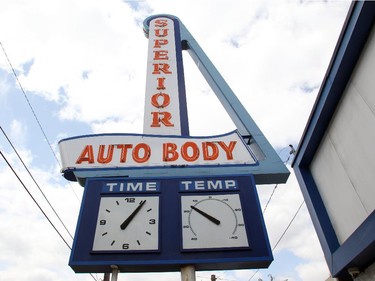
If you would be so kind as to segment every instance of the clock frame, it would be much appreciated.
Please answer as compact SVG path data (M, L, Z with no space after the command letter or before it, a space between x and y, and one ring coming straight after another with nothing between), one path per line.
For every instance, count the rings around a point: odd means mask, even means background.
M200 250L219 249L221 250L239 248L248 248L249 244L245 222L239 194L211 194L189 195L181 196L182 246L182 250Z
M140 196L128 195L126 196L103 196L100 200L92 250L94 252L109 252L116 251L120 252L139 251L159 251L159 196Z

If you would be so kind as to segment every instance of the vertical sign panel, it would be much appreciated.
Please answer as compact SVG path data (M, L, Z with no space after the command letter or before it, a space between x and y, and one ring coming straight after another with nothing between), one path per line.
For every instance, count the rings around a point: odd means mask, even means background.
M181 45L179 33L178 23L166 17L153 18L149 23L149 39L145 105L144 126L144 134L171 135L188 135L186 123L187 123L185 93L182 63Z

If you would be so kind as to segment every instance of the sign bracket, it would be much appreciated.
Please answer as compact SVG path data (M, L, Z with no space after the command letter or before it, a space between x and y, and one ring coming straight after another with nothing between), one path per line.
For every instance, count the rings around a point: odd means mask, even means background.
M172 15L164 14L150 16L144 20L144 30L146 37L148 37L149 23L153 18L166 17L179 21L180 35L182 49L187 51L214 92L235 125L240 134L247 140L249 146L259 161L259 165L254 173L256 175L256 184L286 183L290 173L276 152L270 144L255 122L216 68L200 46L179 18Z

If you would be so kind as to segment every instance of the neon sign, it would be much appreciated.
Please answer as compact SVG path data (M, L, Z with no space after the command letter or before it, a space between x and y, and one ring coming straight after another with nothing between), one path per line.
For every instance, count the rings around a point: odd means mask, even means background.
M179 32L175 28L175 23L172 19L166 18L157 18L150 21L149 28L149 45L146 86L146 93L144 119L144 134L172 135L187 135L185 127L183 123L187 123L187 116L183 117L185 110L181 111L181 95L184 95L184 86L182 69L181 48L176 42L176 36L179 36Z
M61 140L59 144L62 158L63 169L70 168L98 168L166 166L179 165L177 166L207 165L253 165L257 163L256 159L242 139L236 131L222 135L210 137L167 137L148 135L124 134L106 134L85 136L77 137Z

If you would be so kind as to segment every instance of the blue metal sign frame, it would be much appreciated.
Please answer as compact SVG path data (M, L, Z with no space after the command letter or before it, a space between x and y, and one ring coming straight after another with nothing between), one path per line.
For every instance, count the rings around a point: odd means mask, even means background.
M147 175L150 177L161 175L168 176L194 176L224 174L229 175L233 174L254 175L256 184L265 184L286 183L290 173L278 155L234 93L210 60L190 33L180 20L176 17L171 15L155 15L148 18L144 21L144 30L147 37L148 33L148 25L153 18L164 17L174 20L176 31L176 52L178 59L179 88L181 118L181 122L183 129L182 134L186 137L189 133L188 126L185 91L183 76L183 70L181 50L187 50L190 55L235 124L239 133L257 159L257 165L242 167L224 167L219 165L208 167L192 167L180 169L173 167L154 168L152 169L148 168L136 170L128 169L105 169L81 170L73 168L62 171L68 180L77 181L84 187L86 178L104 176L142 177Z
M111 272L111 265L116 265L122 272L148 272L179 271L182 265L194 265L197 270L215 270L261 268L267 268L273 259L262 215L253 177L249 176L216 176L214 177L200 177L148 178L139 179L127 178L95 178L87 179L73 247L69 264L76 273ZM96 253L92 251L94 236L98 215L99 204L101 196L119 196L126 191L114 188L110 190L104 186L111 182L113 187L117 183L133 183L133 186L140 186L148 181L157 182L155 190L146 194L159 197L159 209L160 213L159 232L159 250L155 251L121 252L108 252ZM182 181L200 181L199 190L191 190L190 194L239 194L250 247L236 248L193 250L182 250L181 201L181 196L186 194L186 190L182 191L180 187ZM203 183L209 181L217 181L230 180L237 183L236 191L232 188L215 190L205 188ZM145 196L145 190L132 190L131 196Z
M177 22L180 29L180 37L182 49L187 51L210 86L234 123L237 129L255 154L259 162L259 166L251 170L251 174L255 175L256 184L286 183L290 173L276 152L270 144L255 122L229 86L214 65L194 38L178 17L166 14L152 15L144 20L144 30L146 37L148 37L149 27L149 23L153 18L164 17L169 18Z
M350 278L347 269L354 266L364 269L374 261L375 255L375 212L374 210L344 243L340 245L334 229L312 173L310 166L329 125L347 85L365 46L370 32L374 29L375 13L375 3L371 1L354 1L351 7L336 49L325 77L317 99L302 138L293 163L293 167L304 197L324 253L326 261L332 276L342 278Z

